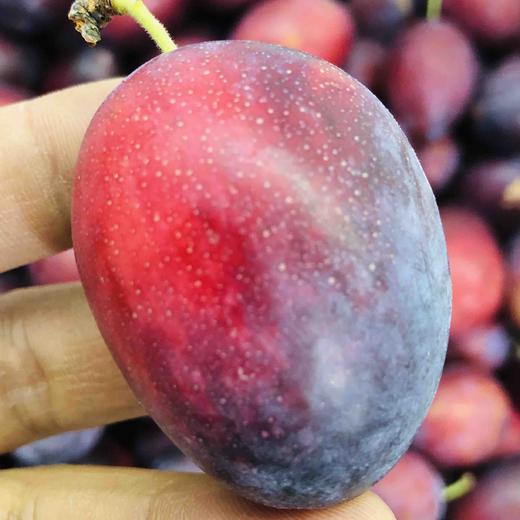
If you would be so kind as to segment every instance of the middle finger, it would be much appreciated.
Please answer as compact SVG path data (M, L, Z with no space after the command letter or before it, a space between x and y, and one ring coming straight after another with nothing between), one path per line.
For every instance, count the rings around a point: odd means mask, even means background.
M22 445L44 437L66 431L87 428L143 415L143 410L133 395L111 356L97 328L88 306L81 285L76 283L19 290L0 296L0 398L0 453L10 451Z

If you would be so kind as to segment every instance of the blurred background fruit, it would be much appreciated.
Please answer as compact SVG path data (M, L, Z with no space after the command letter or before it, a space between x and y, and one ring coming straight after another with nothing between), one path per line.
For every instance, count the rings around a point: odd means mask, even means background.
M61 283L71 282L80 280L73 249L69 250L38 261L30 265L29 269L32 280L35 285L41 285Z
M479 40L485 43L496 43L513 38L518 35L518 28L520 25L520 3L516 0L494 0L491 2L488 0L444 0L446 13L450 16L464 28L470 32Z
M399 520L438 520L444 511L445 507L443 492L444 484L440 473L420 454L408 451L397 464L373 489L390 507Z
M465 467L481 463L492 457L500 441L502 433L511 419L512 409L509 399L505 391L492 375L466 365L455 365L447 368L441 380L440 385L432 406L414 442L415 447L429 456L442 468Z
M418 156L430 184L435 192L441 191L448 185L458 168L460 161L460 151L456 143L450 137L443 137L434 141L425 144L417 149Z
M486 474L473 492L457 506L452 520L510 520L520 518L520 463L515 462L492 471Z
M248 40L253 40L282 45L309 53L327 60L337 65L343 65L353 43L355 31L354 23L349 8L337 0L267 0L254 7L241 19L232 35L233 39Z
M0 10L3 14L0 18L0 26L8 32L30 36L46 31L63 23L63 15L66 14L71 2L67 0L0 0Z
M45 84L45 88L49 91L58 90L66 87L88 82L99 80L120 75L120 68L116 54L111 49L104 47L86 48L81 50L76 54L71 57L65 57L56 63L49 67Z
M147 38L146 33L129 17L121 16L113 19L109 25L104 29L104 35L107 39L115 42L119 45L126 46L134 46ZM146 4L152 13L166 25L169 27L179 24L186 4L186 0L147 0Z
M445 135L452 124L459 118L470 99L477 77L477 60L470 42L461 30L447 22L426 22L422 21L414 24L403 32L391 54L386 77L388 95L390 107L397 119L409 136L427 140L437 139Z
M465 332L456 336L451 342L449 351L452 356L469 362L483 369L494 370L502 366L508 358L510 351L511 341L508 332L502 324L492 323L472 328Z
M0 83L0 106L6 105L12 103L25 99L30 96L23 89L13 86L5 84Z
M442 208L441 215L447 244L453 288L451 335L453 337L486 323L494 317L499 309L503 300L505 285L505 267L503 258L497 242L490 229L483 219L475 212L461 207L452 206Z
M520 53L508 57L494 69L488 72L480 89L480 94L472 110L476 134L480 137L480 141L500 151L518 153L520 145L520 90L518 86L520 82Z
M354 44L349 55L346 63L345 70L364 85L373 91L378 90L383 79L384 68L387 52L384 46L380 43L373 39L367 38L358 38Z
M403 26L408 17L412 14L413 8L413 0L352 0L350 4L355 18L361 29L368 34L381 39L386 39L391 36L395 35L396 31Z
M16 461L22 465L41 465L56 464L76 462L91 452L100 439L103 433L103 428L94 428L80 431L68 432L43 439L24 446L14 451L13 456Z

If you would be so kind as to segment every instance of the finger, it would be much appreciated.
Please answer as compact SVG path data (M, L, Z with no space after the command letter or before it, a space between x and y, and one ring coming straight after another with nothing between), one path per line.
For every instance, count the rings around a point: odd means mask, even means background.
M274 510L255 505L237 497L216 481L202 474L179 474L133 469L61 466L57 467L5 471L0 473L0 516L7 514L7 518L37 518L41 520L54 520L58 518L88 518L92 520L126 520L130 518L137 520L183 519L242 520L395 520L394 516L376 495L368 493L351 501L329 509L316 511L288 511Z
M0 228L0 272L28 263L50 254L70 247L70 213L71 183L76 159L83 136L89 123L97 108L119 80L109 80L103 82L71 88L60 92L0 109L0 220L3 224Z
M144 413L131 392L111 356L98 331L85 299L83 291L79 284L62 285L32 288L5 294L0 299L0 453L46 436L70 430L86 428L138 416Z

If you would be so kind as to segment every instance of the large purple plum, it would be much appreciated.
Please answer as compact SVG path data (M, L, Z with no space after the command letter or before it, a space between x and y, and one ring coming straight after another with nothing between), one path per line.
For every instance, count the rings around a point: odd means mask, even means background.
M73 237L81 277L100 329L136 394L169 436L207 472L222 479L240 494L263 504L283 508L318 508L358 495L385 474L405 451L432 401L445 356L450 312L450 284L445 244L435 199L413 150L391 115L365 87L331 64L303 53L261 43L234 41L191 45L158 57L131 75L101 106L86 135L79 157L73 203Z

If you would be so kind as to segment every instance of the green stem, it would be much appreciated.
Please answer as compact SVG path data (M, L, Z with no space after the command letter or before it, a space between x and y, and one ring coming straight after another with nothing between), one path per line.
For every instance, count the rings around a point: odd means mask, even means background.
M440 16L441 16L442 6L442 0L428 0L427 9L427 19L431 21L439 20Z
M470 473L465 473L458 480L451 484L445 487L443 491L443 495L446 502L451 502L459 499L468 494L475 487L476 483L476 479L474 475Z
M101 39L101 30L109 23L113 16L120 15L129 15L147 32L162 52L166 53L175 50L177 47L167 30L155 17L146 6L143 0L74 0L69 13L69 19L74 22L77 31L81 33L86 42L95 46Z
M164 53L170 52L176 49L177 47L172 38L164 26L150 11L142 0L112 0L112 4L115 10L122 15L126 14L132 17L150 36L160 50Z

